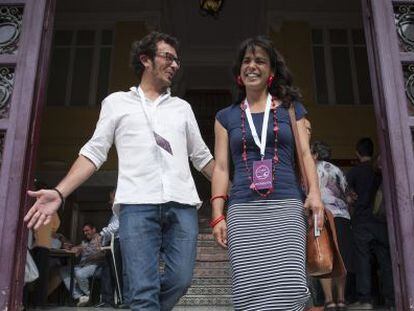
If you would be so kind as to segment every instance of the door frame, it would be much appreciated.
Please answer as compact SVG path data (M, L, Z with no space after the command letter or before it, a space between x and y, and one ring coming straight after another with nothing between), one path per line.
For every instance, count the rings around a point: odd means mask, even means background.
M402 63L406 61L414 61L414 53L403 53L399 51L397 32L394 18L393 3L414 2L413 0L361 0L363 17L374 103L383 172L384 195L388 224L393 271L396 304L397 310L414 310L414 267L411 262L414 257L413 231L414 223L413 195L414 191L414 162L413 145L411 130L414 123L413 118L408 115L407 100L403 76Z
M16 6L23 7L23 13L21 21L21 29L17 52L13 54L0 54L0 65L14 68L14 78L9 117L4 119L0 119L0 129L5 135L2 163L0 173L0 230L1 234L0 245L0 293L0 310L18 310L21 304L24 281L24 272L26 256L27 236L28 231L23 223L23 216L29 205L29 200L26 195L26 191L33 183L33 174L36 148L39 138L40 119L44 96L48 61L52 35L55 0L0 0L0 6Z

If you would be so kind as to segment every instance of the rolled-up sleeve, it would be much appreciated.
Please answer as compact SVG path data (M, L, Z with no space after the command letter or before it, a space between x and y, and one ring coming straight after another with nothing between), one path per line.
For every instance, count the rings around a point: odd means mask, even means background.
M106 161L108 152L113 143L114 139L115 129L115 117L113 112L111 108L111 104L103 100L99 118L97 123L96 128L92 137L80 150L79 155L85 156L87 158L94 164L97 170L101 167L102 164Z
M187 143L187 148L188 154L193 165L200 172L213 158L212 154L202 138L195 116L191 108L189 107L187 115L187 125L186 129Z

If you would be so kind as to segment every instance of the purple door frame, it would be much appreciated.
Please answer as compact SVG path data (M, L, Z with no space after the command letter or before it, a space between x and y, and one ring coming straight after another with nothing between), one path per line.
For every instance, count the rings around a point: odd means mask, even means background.
M0 65L14 68L14 78L9 117L5 119L0 119L0 131L5 133L5 141L0 176L0 310L18 310L21 303L26 253L27 230L21 221L29 203L25 193L26 189L32 184L36 146L38 141L40 116L43 102L49 53L53 28L53 15L55 0L0 0L0 6L19 6L23 8L22 26L16 54L11 55L5 54L0 54Z
M362 0L363 18L366 37L375 110L383 171L384 191L392 257L397 310L414 310L414 207L413 201L414 187L414 164L413 143L411 135L410 124L413 125L413 117L408 116L407 102L402 67L402 62L414 62L414 53L400 53L394 16L393 3L410 1L382 0Z

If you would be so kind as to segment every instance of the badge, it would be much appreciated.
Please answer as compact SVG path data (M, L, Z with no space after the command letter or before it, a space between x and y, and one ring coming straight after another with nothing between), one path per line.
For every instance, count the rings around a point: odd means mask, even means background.
M253 182L257 190L269 189L273 187L273 179L272 172L273 174L272 165L272 160L270 159L265 159L267 160L255 161L253 163Z
M173 155L170 143L164 138L155 132L153 132L154 134L155 139L158 146L159 146L166 151L172 155Z

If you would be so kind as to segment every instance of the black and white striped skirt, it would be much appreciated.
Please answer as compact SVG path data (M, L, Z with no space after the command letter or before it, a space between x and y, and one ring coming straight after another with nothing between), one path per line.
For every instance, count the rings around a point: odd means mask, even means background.
M235 310L258 310L262 311L269 310L275 311L280 310L286 311L303 309L309 296L309 291L307 286L305 266L306 228L303 204L300 200L293 199L285 200L264 200L235 204L229 207L227 217L229 254L232 271L232 280L233 302Z

